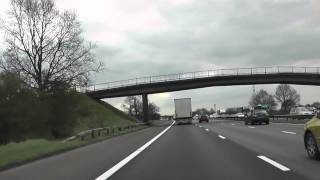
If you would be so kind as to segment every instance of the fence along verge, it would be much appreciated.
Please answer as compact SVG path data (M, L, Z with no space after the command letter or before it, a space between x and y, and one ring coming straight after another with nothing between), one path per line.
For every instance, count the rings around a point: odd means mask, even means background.
M93 139L98 137L107 136L111 136L132 130L140 126L146 125L146 123L137 123L135 124L123 126L117 126L98 128L92 129L80 132L74 136L68 138L63 141L72 141L77 139L84 140L88 139L89 138Z

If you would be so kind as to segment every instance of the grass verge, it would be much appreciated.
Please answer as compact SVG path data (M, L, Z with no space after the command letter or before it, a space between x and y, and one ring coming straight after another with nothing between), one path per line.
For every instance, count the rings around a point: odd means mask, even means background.
M0 146L0 171L31 162L40 159L47 157L65 152L73 149L105 140L109 138L125 134L143 129L149 126L142 125L144 126L139 126L134 129L127 130L121 131L109 136L102 136L92 139L87 139L83 141L76 139L78 140L63 142L63 140L57 141L59 140L52 141L41 139L28 140L23 142L17 143L10 143L6 145Z
M77 109L78 117L76 125L74 129L73 130L73 134L76 134L82 131L102 127L118 126L134 124L137 121L125 113L113 107L109 104L103 101L99 100L96 101L92 99L84 94L78 94L79 103L76 108Z

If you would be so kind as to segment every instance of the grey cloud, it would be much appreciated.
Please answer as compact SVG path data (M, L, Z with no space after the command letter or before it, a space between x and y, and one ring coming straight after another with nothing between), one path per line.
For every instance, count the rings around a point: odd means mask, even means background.
M198 6L186 7L183 9L166 10L164 15L169 22L174 26L166 32L155 34L131 34L131 38L136 42L140 44L144 44L149 49L144 49L146 54L150 53L150 59L152 59L166 63L177 61L181 63L186 63L198 60L204 60L208 63L223 64L237 61L237 64L256 66L255 65L293 64L291 63L305 59L316 58L320 58L320 31L313 31L320 25L315 25L317 18L312 16L312 7L305 1L295 1L292 3L271 3L271 1L249 1L240 1L242 6L237 2L232 11L228 10L226 14L217 14L221 16L216 16L215 7L210 5L205 6L215 1L201 1ZM296 31L289 28L300 22L305 22L306 24ZM201 35L196 33L199 28L203 30ZM236 1L228 1L231 6ZM212 25L216 20L218 25Z
M108 70L98 76L97 81L108 81L126 79L134 77L210 69L215 66L228 67L234 67L284 65L292 65L297 63L308 66L320 65L320 26L319 21L320 13L312 6L315 0L274 1L270 0L261 0L257 1L247 0L202 0L186 5L174 7L164 3L158 3L158 9L161 14L168 22L169 26L167 30L156 32L128 32L124 35L129 39L127 43L122 45L115 53L102 50L107 48L103 47L98 54L106 58ZM172 93L172 97L193 97L194 108L203 106L210 107L216 104L222 107L247 105L252 91L251 86L219 87L177 92ZM318 94L319 88L308 86L295 86L302 95L302 103L310 103L315 100L320 100ZM161 108L166 112L172 110L172 100L168 99ZM264 88L273 93L275 85L261 85L256 88ZM318 65L309 63L319 60ZM311 59L315 61L307 61Z
M320 27L317 21L317 16L311 6L310 1L305 0L282 3L275 3L269 0L252 1L246 0L242 0L238 1L232 0L221 1L217 0L202 0L188 6L170 7L165 4L160 3L159 10L168 22L170 26L167 31L152 33L135 33L129 32L125 35L128 37L129 43L123 45L116 55L110 55L99 52L106 58L107 66L110 62L110 70L105 73L118 72L115 78L110 76L110 80L118 79L124 79L134 76L140 76L156 74L162 74L187 71L199 70L203 65L212 64L220 66L247 66L280 65L290 65L305 59L320 59L320 31L313 30ZM298 23L305 24L296 30L289 27L294 26Z

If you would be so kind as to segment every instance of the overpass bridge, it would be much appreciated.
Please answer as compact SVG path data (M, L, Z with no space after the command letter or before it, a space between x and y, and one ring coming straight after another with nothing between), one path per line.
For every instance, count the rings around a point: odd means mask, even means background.
M125 80L111 82L91 85L85 89L87 95L92 98L98 99L129 96L138 95L142 95L144 120L147 121L148 103L148 94L177 91L200 88L218 86L248 85L259 84L285 84L308 85L320 86L320 67L307 67L285 66L278 66L276 67L260 67L244 68L222 69L204 71L190 72L154 76L150 76Z

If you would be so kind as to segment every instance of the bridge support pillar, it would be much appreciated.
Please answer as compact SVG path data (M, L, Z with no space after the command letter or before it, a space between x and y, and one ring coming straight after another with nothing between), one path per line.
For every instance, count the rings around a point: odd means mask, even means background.
M149 114L148 111L148 94L142 94L142 101L143 105L142 103L143 109L143 120L144 122L148 122L149 121L148 114Z

